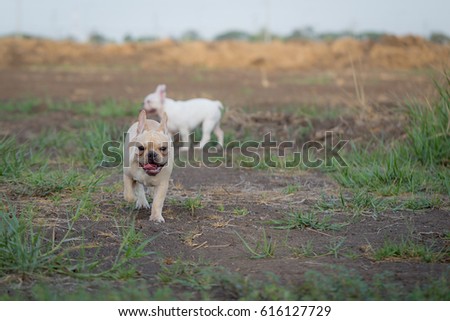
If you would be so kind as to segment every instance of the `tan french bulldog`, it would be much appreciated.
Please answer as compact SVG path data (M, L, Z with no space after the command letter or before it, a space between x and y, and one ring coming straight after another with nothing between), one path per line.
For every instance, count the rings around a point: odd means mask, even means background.
M151 208L151 213L150 220L157 222L164 222L162 211L169 184L169 180L172 172L174 160L174 153L172 141L167 128L167 115L164 114L160 123L153 120L146 120L146 113L143 109L139 115L138 121L131 126L127 132L128 150L128 164L124 163L123 173L124 183L124 197L127 202L136 202L136 208L150 208L145 193L145 187L153 188L153 202ZM126 152L123 157L127 157Z

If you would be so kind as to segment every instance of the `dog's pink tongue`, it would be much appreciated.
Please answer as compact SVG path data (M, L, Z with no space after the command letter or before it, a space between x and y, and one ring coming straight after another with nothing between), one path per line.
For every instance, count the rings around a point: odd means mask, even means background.
M146 170L155 170L157 169L157 165L155 164L147 164L142 167Z

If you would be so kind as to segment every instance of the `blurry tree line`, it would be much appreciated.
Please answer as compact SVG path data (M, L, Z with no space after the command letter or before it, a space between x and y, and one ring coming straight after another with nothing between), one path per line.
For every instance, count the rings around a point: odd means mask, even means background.
M371 40L375 41L388 34L381 32L370 31L364 32L343 31L337 32L316 32L313 27L297 28L287 35L279 35L271 33L270 38L283 41L330 41L345 37L351 37L360 40ZM237 41L260 42L266 40L266 31L263 29L256 33L251 33L241 30L232 30L226 31L217 35L212 39L215 41L221 41L232 40ZM177 38L175 37L172 39L180 41L196 41L205 40L199 32L195 30L188 30ZM432 32L428 38L431 42L442 44L450 44L450 37L444 33L440 32ZM124 42L145 42L158 40L158 37L151 36L135 38L128 34L123 38Z
M287 41L331 41L345 37L349 37L361 40L371 40L376 41L382 37L388 35L387 33L370 31L364 32L343 31L337 32L316 32L313 27L296 28L289 35L280 35L271 33L269 38L274 40ZM261 42L267 40L267 33L263 28L259 32L251 33L240 30L232 30L226 31L217 35L212 39L215 41L224 41L229 40L255 42ZM171 37L173 40L185 42L206 40L197 30L188 30L177 37ZM123 42L130 43L150 42L160 40L157 36L148 35L136 37L130 34L126 34L123 38ZM97 31L92 31L88 38L88 42L98 44L114 43L114 40ZM450 44L450 38L447 34L440 32L432 32L427 39L434 43L443 44ZM19 37L27 39L43 39L43 37L36 36L28 34L23 34ZM64 40L77 41L72 37L68 37Z

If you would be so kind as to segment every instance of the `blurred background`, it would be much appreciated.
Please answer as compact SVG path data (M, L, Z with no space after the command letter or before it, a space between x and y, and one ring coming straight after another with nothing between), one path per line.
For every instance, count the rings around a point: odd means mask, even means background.
M413 34L435 39L442 38L448 41L450 26L448 15L450 11L450 2L443 0L420 1L390 0L369 1L345 0L340 1L324 0L315 1L295 0L251 0L239 1L177 0L157 1L151 0L107 1L70 0L66 1L48 0L39 1L25 0L4 0L0 5L0 10L3 14L0 23L0 34L4 36L11 35L21 35L29 37L40 37L60 40L67 39L79 41L108 42L148 41L158 39L170 38L180 40L212 40L235 39L243 40L298 39L323 39L328 40L344 36L374 39L385 33L397 35Z
M177 99L185 99L197 96L219 99L236 108L276 109L306 104L319 108L378 105L392 106L402 97L417 96L416 88L420 87L424 96L433 90L429 79L448 69L450 53L450 2L444 0L416 1L397 0L359 1L249 0L243 1L169 0L165 1L141 0L119 1L79 0L57 1L5 0L0 3L0 99L26 99L33 97L70 101L102 101L112 99L138 102L160 83L168 84L169 95Z

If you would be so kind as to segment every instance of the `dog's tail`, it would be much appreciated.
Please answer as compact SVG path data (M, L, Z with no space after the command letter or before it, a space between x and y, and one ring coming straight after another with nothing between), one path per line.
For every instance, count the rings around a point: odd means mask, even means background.
M217 105L219 109L221 116L221 117L223 116L225 112L225 108L221 101L217 101L219 100L215 101L217 102Z

